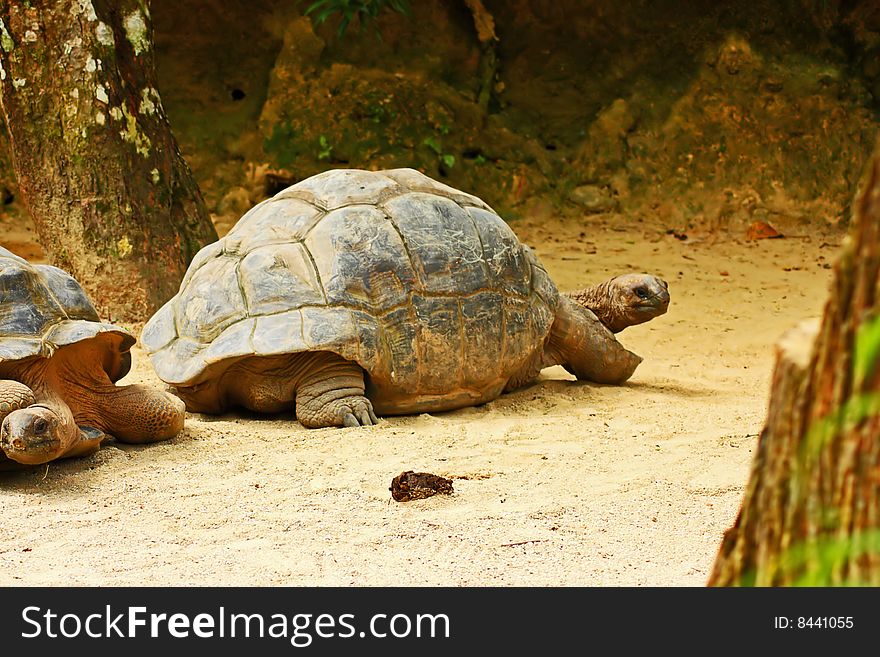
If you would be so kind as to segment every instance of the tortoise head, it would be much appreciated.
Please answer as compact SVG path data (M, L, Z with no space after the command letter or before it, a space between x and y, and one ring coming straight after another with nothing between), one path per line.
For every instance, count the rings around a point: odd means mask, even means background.
M650 274L623 274L592 288L587 306L596 313L605 325L615 333L628 327L640 324L663 314L669 306L669 288L665 281Z
M652 275L639 273L632 273L618 276L608 281L608 295L610 305L614 308L615 322L616 326L611 330L620 330L625 327L642 323L661 315L667 311L670 300L667 283L661 279Z
M631 309L632 324L640 324L663 314L669 306L669 287L664 280L650 274L624 274L611 279L612 294L616 294L620 305Z
M31 405L26 408L14 411L4 419L0 428L0 446L7 457L17 462L28 465L46 463L61 456L70 449L77 437L76 427L71 428L60 415L47 406Z

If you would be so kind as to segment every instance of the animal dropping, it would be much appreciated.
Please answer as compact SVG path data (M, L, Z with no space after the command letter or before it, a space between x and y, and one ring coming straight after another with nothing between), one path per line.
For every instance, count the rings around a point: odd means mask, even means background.
M390 489L394 500L403 502L426 498L438 494L453 494L453 482L449 479L429 473L409 471L405 471L395 477L392 481Z

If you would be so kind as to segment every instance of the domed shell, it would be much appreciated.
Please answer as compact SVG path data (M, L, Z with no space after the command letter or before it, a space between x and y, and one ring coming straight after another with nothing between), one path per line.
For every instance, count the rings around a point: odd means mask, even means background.
M190 386L212 378L240 357L326 350L358 363L368 372L368 385L381 395L416 396L424 400L456 393L477 401L498 395L511 374L541 345L553 320L559 292L529 249L521 244L508 225L481 200L410 169L371 171L341 169L328 171L297 183L249 210L224 238L203 248L193 259L177 294L148 321L140 338L159 377L169 384Z
M122 339L114 341L124 358L114 359L108 375L115 381L125 375L130 367L130 356L127 352L136 339L129 332L118 326L100 321L97 311L79 284L69 274L51 265L32 264L0 246L0 362L14 361L36 356L49 358L57 348L108 333L119 335Z

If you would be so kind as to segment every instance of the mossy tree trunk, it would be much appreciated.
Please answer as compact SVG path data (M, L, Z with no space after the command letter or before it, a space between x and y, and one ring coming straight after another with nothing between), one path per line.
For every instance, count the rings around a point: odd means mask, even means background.
M871 161L863 191L858 195L852 229L836 267L833 287L821 322L794 330L780 342L766 424L759 441L745 497L736 523L725 535L708 584L717 586L746 585L770 586L803 584L817 586L856 584L880 586L880 294L880 148Z
M87 290L105 318L121 321L143 320L176 292L188 263L201 246L218 238L197 186L173 136L157 90L149 8L145 0L14 0L0 3L0 93L21 195L33 218L41 245L53 263L71 273Z

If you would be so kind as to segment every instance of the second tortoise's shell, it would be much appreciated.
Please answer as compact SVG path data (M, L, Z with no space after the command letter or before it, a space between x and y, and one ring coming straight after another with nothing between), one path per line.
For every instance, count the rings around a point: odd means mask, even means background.
M50 358L57 348L101 336L113 338L104 341L108 351L105 366L108 376L115 382L129 372L131 362L129 349L136 339L129 332L118 326L100 321L98 313L80 285L65 271L50 265L32 264L0 246L0 364L35 357Z
M249 210L224 238L203 248L193 259L177 294L149 320L141 337L159 377L171 385L192 386L218 376L237 359L321 350L334 352L361 365L367 373L368 393L379 409L404 411L478 403L498 396L509 378L542 345L552 323L558 299L557 289L530 250L521 244L508 225L482 201L410 169L373 171L339 169L328 171L297 183Z

